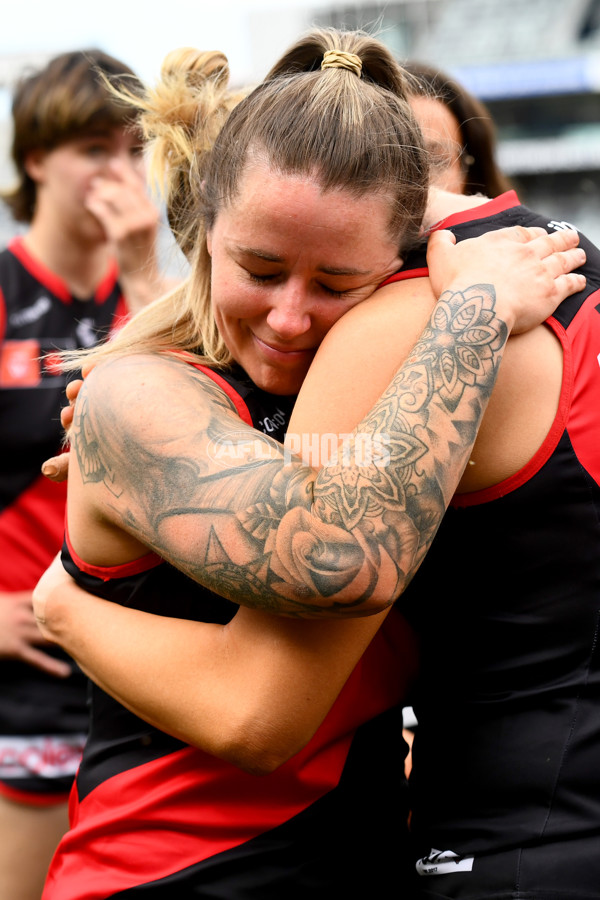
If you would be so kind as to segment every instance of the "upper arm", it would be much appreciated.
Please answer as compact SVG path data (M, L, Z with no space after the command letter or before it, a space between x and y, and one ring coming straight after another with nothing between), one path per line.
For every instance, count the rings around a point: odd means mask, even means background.
M229 398L213 382L192 366L159 356L134 355L98 365L87 379L78 399L70 438L77 466L69 484L69 525L75 549L89 563L108 566L140 555L140 547L151 549L182 567L195 558L199 547L206 543L215 509L233 509L240 500L242 465L223 465L214 451L215 436L235 430L254 432L241 422ZM261 481L268 481L259 466L250 476L255 497L261 494ZM273 441L274 455L280 452ZM195 533L189 532L192 519Z
M288 432L295 435L332 433L336 435L351 431L371 408L409 354L425 326L436 300L427 279L420 278L391 284L379 290L368 300L352 309L335 324L321 345L304 382L294 409Z

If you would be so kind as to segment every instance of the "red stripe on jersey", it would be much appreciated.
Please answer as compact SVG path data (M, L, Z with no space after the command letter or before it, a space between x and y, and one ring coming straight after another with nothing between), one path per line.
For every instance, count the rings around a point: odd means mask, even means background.
M450 215L436 223L430 228L428 233L435 231L441 230L478 219L483 219L500 213L519 205L519 200L515 190L510 190L491 200L483 204L471 207L459 212Z
M429 273L428 268L424 267L424 268L411 269L406 271L400 271L391 276L380 285L379 284L379 289L392 283L422 277L428 277Z
M63 302L68 304L72 302L72 297L70 289L62 279L29 253L23 241L23 237L16 237L9 243L8 248L30 274L40 283L44 286L59 299Z
M571 340L574 372L576 373L573 388L572 406L568 424L569 435L578 458L581 463L593 477L596 483L600 483L600 290L588 297L567 330Z
M221 388L234 404L237 412L241 419L250 426L255 427L248 407L245 402L232 385L216 371L200 363L193 354L186 351L167 351L169 355L175 356L190 364L207 376L216 384Z
M0 590L15 591L32 589L61 547L63 539L67 485L54 483L40 475L15 501L0 514L0 540L3 550L3 557L0 569Z
M245 402L232 385L227 382L219 373L214 370L200 364L194 363L195 367L212 379L226 394L232 400L241 419L250 426L255 427L249 410Z
M110 566L96 566L83 561L74 550L69 538L68 529L65 529L65 538L72 560L80 570L105 582L114 579L133 576L147 571L163 563L163 558L152 552L147 553L140 557L122 564Z
M22 237L16 237L9 243L8 248L30 274L64 303L68 304L72 302L72 293L65 281L49 269L39 260L32 256L26 247ZM106 301L115 287L118 277L118 268L115 260L111 260L107 272L98 286L94 295L95 302L100 304Z
M112 337L127 323L131 316L125 299L122 294L118 300L111 327L109 337Z
M556 415L544 440L532 458L519 470L501 482L478 491L454 495L450 505L456 508L463 508L477 504L489 502L506 495L520 487L531 479L551 457L555 450L567 425L571 407L573 388L573 362L570 342L563 326L552 317L546 323L554 331L561 343L563 351L563 372L560 399Z

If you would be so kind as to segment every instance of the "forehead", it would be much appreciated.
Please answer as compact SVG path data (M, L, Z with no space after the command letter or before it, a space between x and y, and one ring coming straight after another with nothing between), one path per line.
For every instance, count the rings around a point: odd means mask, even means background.
M341 249L348 241L355 245L357 237L362 236L367 243L373 240L387 242L393 240L391 233L392 202L389 196L383 192L356 193L344 188L324 189L316 176L284 173L264 163L253 162L246 166L240 179L236 195L231 202L217 214L216 226L222 219L227 221L227 233L232 236L250 232L264 239L294 239L298 237L326 240L329 248L334 246Z

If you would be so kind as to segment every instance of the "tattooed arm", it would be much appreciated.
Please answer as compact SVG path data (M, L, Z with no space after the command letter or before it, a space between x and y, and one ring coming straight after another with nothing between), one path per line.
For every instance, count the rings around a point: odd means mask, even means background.
M81 474L70 482L69 521L76 526L75 550L91 564L126 561L148 546L193 578L239 604L290 615L361 615L385 608L404 590L428 549L464 467L497 374L508 331L523 303L514 302L513 293L524 294L520 282L511 283L503 256L503 288L497 298L494 286L465 281L457 275L467 259L470 273L489 270L490 262L481 253L474 264L464 243L450 250L443 235L435 241L457 266L451 289L442 294L418 343L377 404L320 471L287 459L278 445L262 437L256 453L256 432L241 424L229 400L202 373L172 359L142 356L112 361L94 371L79 399L72 438ZM533 308L547 316L559 299L582 285L579 276L562 276L565 261L548 263L550 253L571 235L523 236L513 242L540 280L537 287L529 270L525 273Z

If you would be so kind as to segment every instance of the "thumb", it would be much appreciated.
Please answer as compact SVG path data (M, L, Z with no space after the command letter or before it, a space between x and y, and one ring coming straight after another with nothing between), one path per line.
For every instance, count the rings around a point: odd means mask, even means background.
M456 244L456 237L453 232L446 230L438 230L433 232L429 237L427 246L428 256L430 252L438 252L442 253L450 247Z
M440 230L432 233L428 240L427 251L427 260L430 281L435 294L438 298L444 289L444 284L450 282L457 273L454 270L456 264L451 255L456 244L456 236L448 230Z

